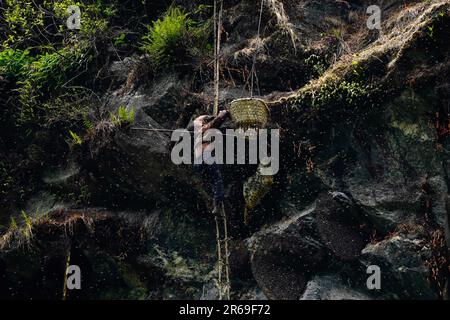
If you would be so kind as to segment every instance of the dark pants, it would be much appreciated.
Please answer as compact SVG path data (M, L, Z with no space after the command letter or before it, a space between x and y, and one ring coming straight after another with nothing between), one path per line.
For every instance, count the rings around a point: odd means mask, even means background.
M219 165L215 164L210 165L202 163L204 164L198 164L194 165L194 171L201 173L203 177L207 178L208 180L212 182L213 186L214 195L214 199L216 203L220 202L224 200L224 186L222 177Z

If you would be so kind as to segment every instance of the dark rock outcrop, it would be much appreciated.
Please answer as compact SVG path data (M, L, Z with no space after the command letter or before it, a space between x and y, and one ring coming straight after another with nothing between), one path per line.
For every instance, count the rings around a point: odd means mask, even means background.
M424 262L421 256L427 249L424 240L410 239L400 236L394 236L394 237L366 247L363 251L363 259L367 265L376 265L381 268L382 284L381 283L382 292L394 298L401 299L437 299L436 293L431 289L429 280L430 270Z
M240 299L439 299L448 296L449 226L449 100L449 1L413 1L408 9L398 1L383 1L383 32L367 30L365 24L367 1L298 1L270 0L264 8L261 39L254 38L258 22L254 3L247 1L225 1L222 59L221 106L225 107L229 101L248 94L250 71L255 60L257 73L255 91L266 98L272 113L271 127L281 127L281 167L271 190L255 209L255 220L247 227L242 222L242 184L255 171L249 167L224 167L231 242L230 249L232 297ZM125 125L106 119L96 123L85 144L72 152L78 163L52 168L42 176L45 189L28 202L27 211L36 213L18 225L1 228L0 253L0 298L60 298L65 264L70 251L73 263L80 264L84 273L84 289L68 298L79 299L217 299L214 217L208 214L211 200L207 185L187 166L175 166L171 160L171 132L134 129L170 130L187 126L194 115L208 113L211 106L212 84L208 56L193 72L177 66L161 72L149 71L145 56L134 55L109 65L112 92L103 93L104 114L114 114L121 107L134 112L133 123ZM91 198L89 206L81 201L68 203L56 202L54 193L73 194L80 179L87 182ZM366 286L368 265L380 266L382 278L381 291L369 291ZM193 10L194 3L180 0L175 2ZM45 213L37 212L38 203L45 203ZM0 77L0 92L7 83ZM90 205L109 209L90 209Z

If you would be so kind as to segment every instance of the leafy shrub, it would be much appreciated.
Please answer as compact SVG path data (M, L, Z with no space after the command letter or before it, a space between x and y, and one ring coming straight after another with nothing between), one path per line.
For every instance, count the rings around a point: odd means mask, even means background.
M117 12L117 3L114 1L108 1L93 0L74 3L73 0L60 0L52 4L52 7L57 17L64 21L64 24L58 25L61 32L65 31L70 32L65 26L65 22L68 17L67 8L71 5L75 5L79 6L82 13L82 19L80 35L84 37L89 37L100 33L106 31L109 22L109 18L116 16Z
M30 56L30 52L27 50L19 50L7 49L0 52L0 74L7 78L16 80L21 78L24 74L29 65L33 62L34 58Z
M3 36L4 39L2 44L4 48L14 45L20 42L26 45L47 42L39 40L44 40L42 34L50 32L59 37L62 36L72 38L85 39L99 34L107 29L109 19L117 14L116 1L87 0L75 2L71 0L5 0L3 11L4 22L6 27ZM66 9L71 5L76 5L80 7L82 14L81 30L76 32L68 29L66 23L69 16Z
M5 47L9 44L31 37L33 33L33 29L36 27L43 26L44 22L44 12L40 10L33 2L32 0L6 0L4 5L5 5L3 14L4 22L8 31L6 34L6 40L2 43Z
M67 82L77 77L90 61L91 57L83 44L70 47L65 47L55 52L48 52L38 56L30 63L26 67L22 72L21 79L18 83L19 100L21 104L21 110L19 118L19 123L25 123L34 119L38 108L45 112L42 108L44 105L43 100L48 99L53 96L57 96L62 90Z
M86 55L86 50L84 46L72 46L63 48L55 52L45 53L37 57L31 64L26 75L26 80L22 83L27 87L31 86L33 89L42 90L45 88L49 91L60 89L63 84L73 75L73 72L84 66L90 59L90 57Z
M193 20L188 13L177 7L170 7L163 17L154 22L148 29L148 33L142 39L142 44L141 49L149 54L153 62L158 66L165 66L183 62L190 57L199 55L209 51L211 47L208 43L208 39L210 31L210 22L203 23Z

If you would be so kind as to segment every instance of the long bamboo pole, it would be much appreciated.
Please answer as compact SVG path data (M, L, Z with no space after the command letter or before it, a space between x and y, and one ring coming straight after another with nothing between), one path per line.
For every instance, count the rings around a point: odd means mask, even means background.
M64 301L68 299L67 282L68 276L67 272L70 265L71 255L71 246L69 243L69 246L67 250L65 267L64 274L64 283L62 300L64 300Z
M214 18L215 24L214 28L215 48L214 52L215 56L214 63L215 61L214 74L214 104L213 115L217 117L219 110L219 94L220 72L220 50L221 38L222 20L223 4L223 0L220 0L220 6L218 9L217 0L215 0L214 5ZM217 10L219 11L217 14Z

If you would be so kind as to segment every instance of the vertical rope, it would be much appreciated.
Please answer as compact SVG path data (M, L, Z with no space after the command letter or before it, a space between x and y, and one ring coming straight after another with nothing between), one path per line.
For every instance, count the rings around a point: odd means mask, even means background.
M66 260L64 274L63 280L64 282L63 293L62 300L67 300L68 296L67 286L67 282L68 276L67 271L70 265L71 255L71 244L69 244L69 246L67 250Z
M216 215L215 219L216 225L216 243L217 249L216 247L218 258L218 266L217 264L218 270L218 275L217 284L219 295L219 300L222 300L222 261L221 252L222 252L221 248L221 244L220 229L218 217Z
M218 258L218 262L217 266L218 270L217 284L219 295L219 300L225 299L230 300L229 260L228 239L228 231L226 215L224 206L222 202L220 216L215 215L217 251ZM214 48L214 102L213 115L217 117L219 109L219 93L220 71L220 56L221 34L222 24L223 0L220 0L220 8L218 5L217 0L214 0L214 41L215 39ZM220 221L223 225L224 237L222 240ZM223 276L225 276L225 283L223 283ZM224 255L225 261L222 260Z
M215 54L214 63L214 104L213 115L216 116L218 115L219 107L219 93L220 71L220 50L221 38L222 20L223 4L223 0L220 0L220 8L218 5L216 0L215 0L214 5L214 37L215 41L214 48L214 56Z
M259 17L257 33L257 37L256 38L258 43L256 44L258 45L256 49L255 50L253 57L251 72L251 77L250 92L252 98L254 94L254 80L256 69L255 65L256 63L256 55L258 54L259 50L259 45L261 26L262 20L262 16L264 5L264 0L261 0L260 12Z
M217 58L217 24L218 20L217 13L217 0L214 0L214 26L214 99L213 114L215 113L216 105L216 84L217 78L216 78Z

